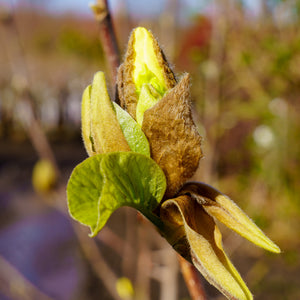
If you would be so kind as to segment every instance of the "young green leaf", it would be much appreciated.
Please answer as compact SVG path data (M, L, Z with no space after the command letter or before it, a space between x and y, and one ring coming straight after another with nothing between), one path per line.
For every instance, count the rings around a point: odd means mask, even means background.
M96 227L98 219L98 205L103 185L103 175L100 169L100 164L102 159L104 155L100 155L102 154L92 156L76 166L72 173L67 186L67 196L69 212L74 219L87 226L93 231Z
M142 27L135 28L134 34L135 40L134 45L135 55L133 77L136 87L137 93L139 94L142 87L145 83L149 83L162 95L166 92L167 88L166 83L164 76L164 70L162 66L159 61L160 50L157 46L154 38L152 34L146 29Z
M118 93L120 100L121 106L126 109L133 118L136 118L136 107L140 97L141 88L145 84L151 85L159 95L159 99L170 89L176 85L176 79L157 41L154 37L151 32L142 27L134 28L129 40L124 62L119 68L117 81L118 89Z
M150 148L149 143L145 135L138 124L137 123L130 115L117 104L113 102L116 113L117 118L123 133L128 144L131 150L131 151L139 153L144 155L150 157Z
M161 98L160 96L154 89L150 84L144 84L141 88L141 90L139 100L136 107L136 118L137 122L141 127L142 125L144 112L148 109L154 106Z
M148 158L143 155L131 152L120 152L118 153L111 153L104 156L101 162L101 170L104 175L104 183L99 203L99 216L97 227L92 234L94 236L100 231L105 224L112 213L118 208L122 206L129 206L138 210L154 223L159 226L160 221L152 212L158 205L162 199L166 188L166 181L164 173L156 163L152 159Z
M160 220L153 214L153 210L157 207L163 197L166 187L166 180L163 172L157 164L152 159L140 154L132 152L116 152L97 155L91 157L86 160L75 168L70 178L67 189L68 204L70 213L74 219L90 227L92 236L94 236L100 231L114 211L121 206L129 206L137 209L156 225L161 226Z

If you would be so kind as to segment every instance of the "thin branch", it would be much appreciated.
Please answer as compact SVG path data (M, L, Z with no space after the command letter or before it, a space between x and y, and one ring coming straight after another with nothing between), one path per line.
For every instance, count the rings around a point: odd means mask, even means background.
M112 299L121 300L120 296L118 294L116 289L116 285L118 278L114 271L110 267L106 262L102 255L100 250L95 240L89 237L85 228L80 224L78 224L73 221L70 221L72 226L80 247L87 261L97 277L98 277L112 297ZM41 198L45 204L61 212L64 216L69 217L69 212L68 214L66 203L62 203L61 199L65 198L65 188L63 185L56 189L56 192L51 195L51 201L47 201L47 195L41 196ZM99 240L100 240L115 251L118 252L117 247L121 247L120 252L125 243L125 242L111 231L109 228L106 228L100 233L106 235L103 239L97 236ZM112 238L112 241L108 241L109 237L107 235L110 234L110 238Z
M205 293L202 283L199 276L199 273L194 266L187 261L185 259L178 255L178 257L182 273L183 276L190 294L192 300L205 300L207 299Z
M113 87L116 81L117 71L120 64L120 55L115 34L109 9L107 0L97 0L96 3L91 6L92 10L93 10L94 16L97 21L99 25L100 33L100 39L107 61L108 67L110 74L110 80Z
M48 140L43 130L40 122L35 113L34 104L35 100L30 88L31 85L30 74L26 61L25 51L20 36L13 12L11 12L9 16L9 22L5 19L2 20L2 24L4 29L0 39L6 42L2 42L3 47L6 48L7 55L11 66L11 76L22 74L24 81L24 85L15 91L17 96L26 104L29 110L29 119L24 118L22 121L25 130L38 155L41 159L45 159L51 162L56 172L57 177L61 176L57 165L55 157Z
M28 280L13 266L2 256L0 254L0 270L1 268L0 277L0 288L1 292L5 294L8 298L15 299L29 300L33 299L48 300L52 300L52 298L48 296L41 291Z
M113 298L114 299L119 300L121 299L116 290L116 286L117 278L115 274L106 262L104 258L103 258L95 241L87 236L87 233L78 224L72 223L74 229L77 237L80 243L80 245L84 253L92 268L96 274L102 281L105 286Z
M28 68L24 67L25 71L26 86L19 93L20 98L25 102L26 102L30 110L29 118L24 122L24 126L31 141L40 158L45 158L51 161L56 169L57 174L60 173L55 161L55 157L49 142L42 128L40 121L34 113L34 99L30 89L29 80L30 82L30 76ZM95 273L101 280L114 299L120 300L115 287L117 279L116 275L112 271L103 258L94 240L90 239L83 230L73 223L72 223L80 245L87 259ZM18 290L13 295L18 299L45 299L49 300L52 299L44 295L37 290L20 274L9 265L0 257L0 265L1 269L6 270L5 274L13 274L13 277L17 278L18 284L22 284L23 290L22 288L23 298ZM12 31L17 31L17 27L12 17L11 22L5 23L7 30L7 37L15 36L17 39L9 39L11 42L10 46L18 50L18 57L25 67L26 61L24 51L19 35L14 35ZM66 213L66 209L58 202L52 205L57 209L65 213ZM60 200L64 197L59 192L59 187L57 187L56 192L51 196L58 195ZM49 204L46 197L40 197L44 200L45 204ZM14 62L14 57L10 57L10 63ZM12 63L12 73L14 73L14 66ZM63 188L63 193L65 193L65 188Z

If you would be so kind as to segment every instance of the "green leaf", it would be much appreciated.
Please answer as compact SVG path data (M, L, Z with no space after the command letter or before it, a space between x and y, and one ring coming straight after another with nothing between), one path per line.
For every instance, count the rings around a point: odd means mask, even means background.
M157 226L161 227L162 225L158 217L153 214L153 210L158 206L164 194L166 187L166 180L163 172L157 164L152 159L140 154L132 152L116 152L97 155L91 157L86 160L75 168L68 183L67 192L69 211L73 218L91 228L91 236L95 236L104 226L112 213L118 208L122 206L129 206L137 209L142 213Z
M101 193L103 186L103 176L100 170L100 164L102 159L104 155L99 154L91 157L87 159L75 167L72 173L67 186L67 196L69 212L72 217L76 220L85 225L89 226L92 232L96 228L98 219L98 204Z
M124 110L117 104L113 103L116 111L116 115L119 123L126 140L131 150L138 153L143 154L146 156L150 157L150 148L149 143L145 135L141 129L141 128L133 118Z

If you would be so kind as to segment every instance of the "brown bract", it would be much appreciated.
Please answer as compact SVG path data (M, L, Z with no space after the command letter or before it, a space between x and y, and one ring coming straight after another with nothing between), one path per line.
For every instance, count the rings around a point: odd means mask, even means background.
M172 89L153 107L145 112L142 129L149 141L151 150L151 156L163 170L167 179L167 189L165 197L167 199L175 195L185 181L192 176L198 167L199 161L202 156L201 145L201 138L192 119L189 86L189 74L185 74L178 84Z

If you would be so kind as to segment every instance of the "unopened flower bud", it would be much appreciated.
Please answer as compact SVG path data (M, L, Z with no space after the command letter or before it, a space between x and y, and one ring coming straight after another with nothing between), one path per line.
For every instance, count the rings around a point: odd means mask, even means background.
M191 108L189 75L185 74L178 84L174 75L158 43L151 33L144 28L139 27L134 30L130 38L127 51L124 62L121 66L118 73L118 89L121 106L125 109L138 121L150 144L151 152L151 156L163 170L167 179L167 189L165 197L170 197L175 195L185 181L191 177L197 169L199 161L202 156L201 147L201 138L192 119Z

